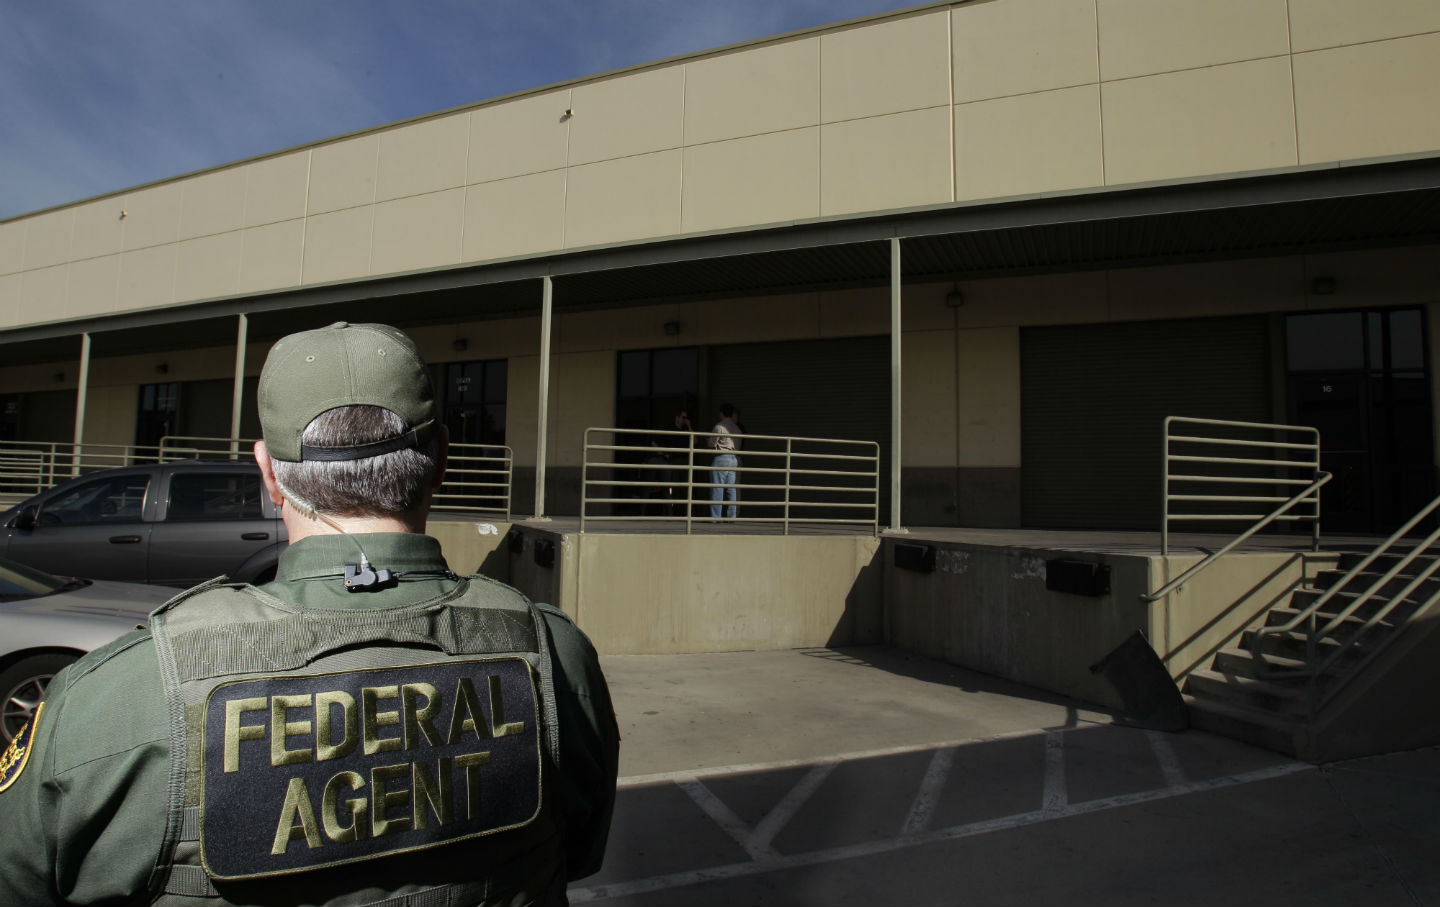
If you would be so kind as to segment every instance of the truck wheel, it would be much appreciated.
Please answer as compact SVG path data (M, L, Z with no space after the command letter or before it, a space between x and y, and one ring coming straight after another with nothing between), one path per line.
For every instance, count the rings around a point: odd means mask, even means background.
M76 660L76 656L65 654L42 654L23 658L0 673L0 714L0 745L7 746L32 718L36 708L42 700L49 683L60 670Z

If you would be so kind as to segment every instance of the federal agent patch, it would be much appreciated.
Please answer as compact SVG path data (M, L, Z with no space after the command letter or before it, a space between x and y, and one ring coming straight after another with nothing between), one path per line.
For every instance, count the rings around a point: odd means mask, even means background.
M201 854L205 871L215 879L244 879L292 873L422 849L529 825L541 807L541 767L538 699L533 671L525 658L505 656L316 675L282 675L233 681L215 686L206 701L202 743Z
M37 707L32 718L13 739L0 758L0 792L5 791L17 780L28 763L35 732L43 712L44 702Z

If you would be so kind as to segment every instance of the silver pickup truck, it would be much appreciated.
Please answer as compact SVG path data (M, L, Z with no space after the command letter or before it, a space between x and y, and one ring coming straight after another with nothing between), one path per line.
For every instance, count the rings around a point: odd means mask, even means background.
M287 537L278 512L263 490L258 469L253 462L192 460L105 470L72 479L18 504L0 516L0 556L56 574L185 587L225 574L235 581L258 583L270 580Z

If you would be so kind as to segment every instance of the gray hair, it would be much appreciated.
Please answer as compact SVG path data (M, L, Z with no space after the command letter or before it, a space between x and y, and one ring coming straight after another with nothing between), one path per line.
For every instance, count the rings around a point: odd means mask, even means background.
M423 450L403 449L364 459L340 461L273 461L276 476L287 496L300 499L294 502L329 515L349 517L389 517L410 513L422 504L437 466L438 441L434 436ZM349 446L376 442L399 435L407 429L400 417L386 408L364 405L351 405L328 410L311 421L302 434L303 444L317 446Z

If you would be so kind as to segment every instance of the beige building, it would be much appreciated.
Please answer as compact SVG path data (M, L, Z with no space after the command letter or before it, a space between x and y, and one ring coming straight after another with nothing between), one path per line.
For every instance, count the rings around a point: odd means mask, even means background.
M253 386L268 344L283 333L339 320L383 320L407 328L434 366L451 432L461 440L510 445L516 457L516 513L532 513L535 467L543 465L549 513L577 512L582 432L589 426L668 427L674 410L688 406L702 429L722 401L737 403L749 432L870 439L899 454L900 522L934 526L1153 528L1158 524L1161 421L1170 414L1320 426L1335 487L1327 492L1326 528L1371 531L1395 525L1435 492L1435 375L1440 283L1440 4L1426 0L979 0L938 3L536 89L0 222L0 440L149 444L164 434L255 437ZM548 363L548 410L538 404Z

